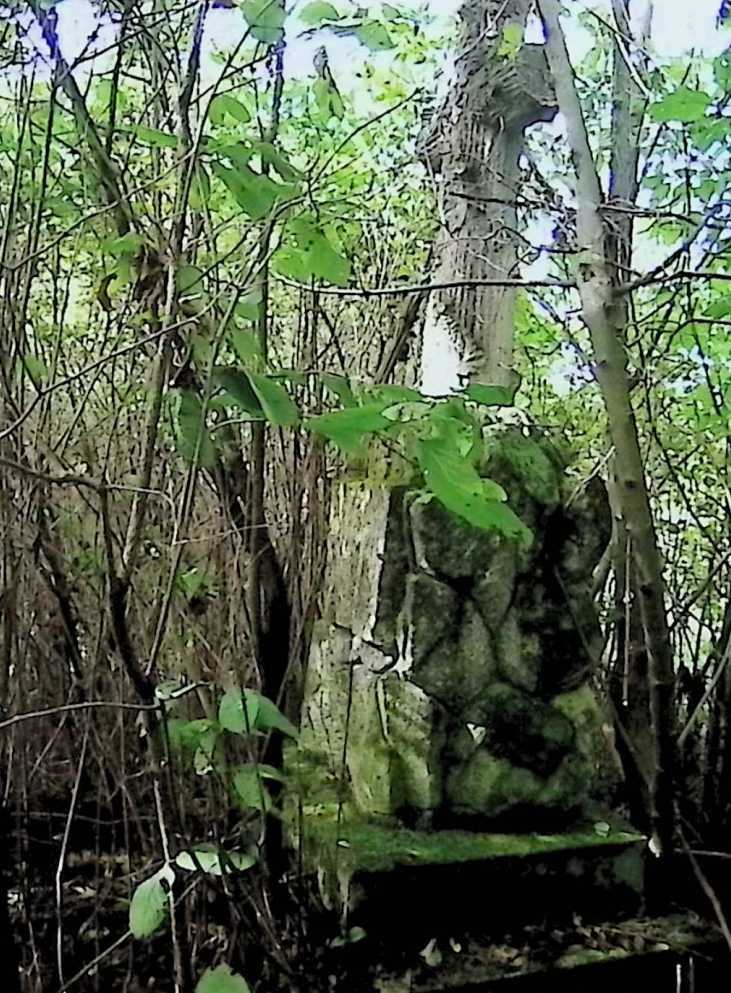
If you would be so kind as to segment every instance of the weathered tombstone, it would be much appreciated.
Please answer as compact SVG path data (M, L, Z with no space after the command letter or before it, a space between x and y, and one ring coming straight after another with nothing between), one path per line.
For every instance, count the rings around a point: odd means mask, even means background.
M530 543L520 543L469 526L433 501L425 502L409 491L363 495L371 515L375 503L384 520L382 548L359 544L344 521L339 536L343 578L316 629L305 691L301 753L330 774L361 814L393 817L407 824L448 825L539 831L566 826L583 817L597 816L614 773L604 731L605 716L588 681L601 654L601 634L591 592L591 576L609 540L611 524L604 486L596 479L567 505L565 470L551 442L513 427L499 432L486 469L507 490L511 505L534 535Z

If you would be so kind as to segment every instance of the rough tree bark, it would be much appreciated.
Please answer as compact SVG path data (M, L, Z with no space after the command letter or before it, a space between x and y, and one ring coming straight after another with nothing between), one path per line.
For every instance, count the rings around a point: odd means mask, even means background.
M527 126L554 118L556 107L542 45L510 44L510 39L521 39L531 3L527 0L469 0L459 11L460 27L453 87L433 118L421 141L421 154L429 169L442 180L441 225L435 248L434 282L441 283L457 280L517 278L521 244L516 203L520 186L519 159ZM422 386L428 394L448 393L466 379L509 385L513 354L515 287L492 285L434 291L431 296L425 325L422 361ZM445 361L451 375L445 379Z

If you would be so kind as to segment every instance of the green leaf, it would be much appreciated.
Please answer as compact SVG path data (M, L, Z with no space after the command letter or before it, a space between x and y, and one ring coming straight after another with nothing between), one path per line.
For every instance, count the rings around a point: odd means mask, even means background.
M260 420L266 418L260 401L252 386L248 374L236 368L224 368L216 369L213 376L215 383L225 390L228 395L242 408Z
M279 149L270 142L257 142L251 147L261 155L262 159L276 171L285 183L296 183L303 179L304 175L301 171L291 164Z
M520 24L510 23L503 26L501 41L497 52L498 58L514 59L522 46L523 40L523 29Z
M190 464L194 463L203 468L212 468L217 460L216 450L210 434L203 422L203 409L199 397L191 391L180 391L177 415L178 451L182 458Z
M370 51L388 50L393 48L394 44L385 26L374 20L365 20L355 29L354 33L358 40L367 47Z
M213 123L223 123L227 115L240 123L245 124L251 122L251 114L246 106L234 97L228 94L222 94L215 97L211 102L209 109L209 114Z
M174 883L174 872L170 866L165 866L156 874L139 884L132 897L129 910L129 928L135 938L144 938L152 936L163 924L167 918L169 906L167 885L168 889Z
M301 255L302 264L308 275L320 278L336 285L344 286L349 282L351 268L349 260L337 251L323 230L316 224L303 216L292 221L291 230Z
M388 384L371 387L368 391L368 395L374 398L373 399L388 405L410 402L417 403L421 403L424 399L423 395L416 390L408 387L396 384Z
M206 739L213 740L217 739L220 732L220 727L217 722L206 718L191 720L178 718L167 720L166 725L167 737L172 750L183 751L192 756Z
M324 2L324 0L316 0L305 6L299 14L299 18L303 23L317 28L327 21L337 21L340 16L337 11L330 3Z
M313 91L318 109L326 121L332 116L341 121L345 114L345 107L341 96L337 88L329 78L319 77L313 83Z
M258 704L255 719L255 725L258 730L265 731L276 730L293 738L298 737L298 731L279 709L273 701L252 690L245 690L247 699L251 696L256 696Z
M323 384L326 389L338 398L345 407L353 407L357 406L357 402L353 393L350 382L347 377L331 374L323 374L321 378Z
M48 378L49 371L43 360L32 354L28 353L22 357L22 365L31 381L35 385L40 385L44 380Z
M344 451L355 451L359 449L366 437L374 435L379 431L393 426L393 422L383 415L384 403L378 403L356 407L352 407L309 418L305 424L308 429L325 436Z
M179 268L176 274L177 286L181 303L185 303L189 309L197 313L201 312L209 305L210 301L203 282L203 272L198 266L184 265Z
M233 786L238 799L244 809L251 809L266 812L272 808L273 800L264 782L264 778L257 765L252 764L239 767L233 777Z
M220 725L229 732L239 734L247 734L256 729L256 723L260 702L263 698L258 694L248 690L230 689L224 693L220 703L218 716Z
M284 0L245 0L241 8L245 19L249 26L253 37L267 45L274 45L282 39L284 33L283 28L286 14Z
M242 976L238 973L234 973L228 965L223 964L214 969L207 969L202 975L195 988L195 993L250 993L250 988Z
M201 846L191 851L183 851L176 856L175 863L179 868L189 871L199 870L218 877L229 871L245 871L257 863L255 857L247 853L233 852L219 849L213 846Z
M679 121L685 123L691 123L703 119L712 100L711 96L702 90L692 89L686 86L680 86L675 90L665 95L661 100L650 107L649 116L657 122Z
M178 139L176 135L157 129L140 124L128 127L121 126L118 130L129 133L138 141L144 144L157 147L177 147L178 143Z
M115 256L120 256L128 254L136 254L144 243L143 235L133 232L126 233L128 234L105 240L100 247L102 252Z
M338 948L359 942L365 938L367 934L364 928L355 926L349 929L346 935L332 939L329 943L329 948Z
M295 185L279 183L256 172L243 162L237 164L235 169L229 168L219 161L213 161L212 166L213 172L228 188L241 208L255 220L268 216L280 201L290 199L298 195L299 190Z
M487 530L494 530L512 539L517 539L524 543L530 541L530 532L504 501L506 493L493 481L481 478L471 460L460 452L451 439L437 438L421 441L416 452L428 488L447 509L469 522L472 526Z
M246 321L258 321L260 314L260 310L263 297L261 287L256 286L243 293L235 306L235 313ZM255 354L259 358L259 346L257 341L255 352L251 352L249 342L244 347L244 351L240 351L235 339L235 335L232 331L231 340L232 346L241 360L247 363ZM244 332L248 340L253 337L250 332Z
M494 406L511 406L514 402L516 388L507 387L498 385L474 384L467 387L464 393L468 399L483 405Z
M720 320L728 318L731 314L731 296L722 296L716 300L706 308L704 316L711 319Z
M251 385L261 404L263 412L270 424L279 427L287 427L296 425L300 420L299 412L296 405L282 385L269 377L251 372L247 372Z

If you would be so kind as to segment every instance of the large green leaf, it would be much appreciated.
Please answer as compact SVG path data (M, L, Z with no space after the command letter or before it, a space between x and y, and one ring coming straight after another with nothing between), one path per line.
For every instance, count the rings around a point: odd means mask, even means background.
M530 541L530 532L504 501L506 497L505 491L494 481L481 478L472 461L458 450L451 439L437 438L423 440L418 447L418 457L428 488L446 508L476 527L486 530L497 531L507 537L526 543Z
M376 434L380 431L393 426L393 422L383 415L385 404L381 402L357 407L351 407L310 418L306 422L307 428L325 436L345 452L352 452L360 449L365 439Z
M256 697L258 701L255 720L255 725L258 730L265 731L277 730L293 738L297 737L298 733L296 728L281 712L274 702L253 690L246 689L245 693L248 701L249 697Z
M211 102L209 109L209 115L212 122L216 124L223 123L227 116L240 123L245 124L251 122L251 114L246 106L240 101L229 94L222 94L215 97Z
M213 161L212 166L213 172L230 190L240 207L255 220L267 217L279 202L290 199L298 195L299 189L291 184L278 183L266 176L261 175L244 163L237 164L235 168L229 168L219 161Z
M355 29L354 33L359 41L372 51L377 51L393 49L394 45L389 33L385 26L377 21L368 19L364 21Z
M128 254L136 254L140 249L144 243L144 237L136 232L128 232L127 234L108 239L102 242L100 247L101 251L116 256L120 256Z
M178 139L176 135L164 131L140 124L132 126L119 125L118 130L131 134L135 140L147 145L158 147L176 147L178 144Z
M211 468L215 465L217 458L216 450L210 434L204 422L202 406L200 399L196 394L190 391L180 391L177 415L178 451L185 461L191 464L195 463L199 466L205 468Z
M229 689L224 693L219 706L219 723L227 731L238 734L248 734L257 728L256 723L260 702L263 698L259 695L247 690Z
M258 766L254 764L240 766L235 772L232 780L235 793L237 798L244 809L267 812L273 807L273 801L264 781L266 777Z
M481 404L491 406L509 406L513 404L516 390L516 388L497 385L477 384L472 384L465 389L465 395L468 399Z
M711 96L702 90L690 88L686 86L681 86L671 92L664 95L662 99L650 107L650 115L655 121L662 122L677 121L685 123L690 123L700 120L705 117L706 112L712 101Z
M286 15L284 0L244 0L241 8L245 19L249 26L253 37L267 45L274 45L283 38L283 27Z
M299 19L305 24L312 27L319 27L325 22L333 22L338 20L340 16L333 5L323 0L315 0L304 6L302 10L298 12Z
M166 921L169 909L168 890L174 880L174 872L170 866L165 866L153 876L139 884L132 897L129 912L129 928L135 938L144 938L152 936Z
M207 969L202 975L195 988L195 993L250 993L250 988L242 976L238 973L234 973L228 965L223 964L214 969Z
M336 285L345 286L349 281L351 269L350 263L332 243L325 231L312 220L306 217L298 217L291 222L290 227L296 246L296 253L292 256L292 250L279 250L277 262L277 267L281 272L283 263L289 267L287 274L306 282L312 277L319 278Z
M206 718L191 720L179 718L172 718L167 720L166 725L167 737L172 750L186 752L190 757L199 748L202 740L209 736L218 734L219 726L217 722Z
M300 416L296 405L282 384L267 376L251 372L246 372L252 387L261 405L263 412L270 424L279 427L289 427L294 426L299 422Z
M222 368L215 371L214 380L239 406L258 419L265 419L265 415L260 401L251 384L249 376L241 370L236 368Z
M334 117L339 120L343 120L345 109L341 95L331 79L324 77L318 77L313 84L313 91L318 109L325 120Z
M357 403L348 377L331 374L323 374L321 378L322 382L326 389L339 399L343 406L348 407L356 407Z

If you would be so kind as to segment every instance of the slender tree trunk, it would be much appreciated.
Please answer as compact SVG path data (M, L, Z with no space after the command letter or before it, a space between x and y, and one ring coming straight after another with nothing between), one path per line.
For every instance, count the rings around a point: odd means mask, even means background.
M661 562L642 459L637 426L631 401L630 379L624 340L626 305L618 291L607 248L603 209L605 205L560 21L561 8L558 0L538 0L547 35L546 47L559 106L567 122L568 138L576 172L578 253L577 280L584 320L590 332L597 375L606 407L611 441L614 447L619 499L630 540L647 656L653 745L649 817L652 827L652 847L656 854L671 852L674 829L673 790L674 758L674 672L668 630Z

